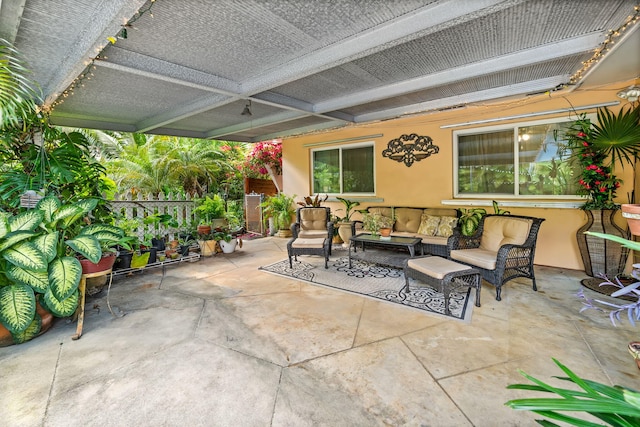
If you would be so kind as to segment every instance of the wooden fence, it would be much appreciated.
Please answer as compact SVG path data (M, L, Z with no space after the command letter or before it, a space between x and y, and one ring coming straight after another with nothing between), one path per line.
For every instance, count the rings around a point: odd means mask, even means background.
M110 202L111 206L113 212L120 215L125 221L133 223L134 222L129 220L137 220L138 226L136 230L139 238L143 239L145 234L150 234L154 236L167 235L172 239L177 232L195 227L194 223L195 219L194 213L195 203L188 195L185 197L180 195L166 194L160 193L158 197L150 195L143 196L140 192L135 199L130 193L126 195L116 195L114 200ZM169 214L175 219L178 225L177 227L168 227L162 224L143 224L144 218L155 214Z

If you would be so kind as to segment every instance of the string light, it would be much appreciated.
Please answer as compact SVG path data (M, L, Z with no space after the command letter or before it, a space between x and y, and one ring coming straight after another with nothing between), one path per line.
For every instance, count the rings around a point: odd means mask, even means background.
M108 58L101 54L108 43L106 43L96 48L97 55L84 62L86 66L82 73L77 76L71 83L61 94L57 94L56 100L50 105L43 105L41 109L50 113L56 107L64 102L66 98L73 95L76 88L85 86L85 81L91 80L91 78L95 76L94 71L97 68L95 62L99 60L105 60ZM126 39L128 35L127 29L134 28L132 24L140 19L146 12L153 18L152 8L155 4L156 0L150 0L149 4L146 8L138 10L129 21L122 25L120 30L117 35L118 38ZM115 44L117 40L116 37L107 37L107 41L112 44Z
M636 24L640 19L640 6L635 6L633 15L628 16L623 25L614 30L609 30L609 31L605 40L593 53L592 57L582 63L582 67L570 77L569 84L575 85L577 83L583 78L587 71L600 61L601 61L606 54L612 47L620 36L630 27Z

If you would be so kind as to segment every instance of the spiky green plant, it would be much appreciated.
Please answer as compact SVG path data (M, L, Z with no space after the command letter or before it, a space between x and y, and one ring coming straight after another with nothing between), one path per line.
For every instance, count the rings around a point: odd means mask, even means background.
M528 410L547 418L563 422L569 425L585 427L597 427L603 425L571 416L564 413L587 413L605 422L611 426L628 427L640 425L640 392L620 386L613 387L589 380L582 379L565 366L555 359L553 360L568 377L555 377L561 380L571 382L583 390L576 390L554 387L526 374L520 370L520 374L535 384L513 384L506 387L510 389L514 389L545 392L559 395L555 398L530 398L510 400L504 404L516 410ZM542 426L560 426L555 423L547 420L535 420Z
M634 107L633 104L629 104L629 108L621 108L618 114L615 114L606 107L598 109L597 116L598 120L598 124L592 124L591 134L593 147L603 152L606 156L610 155L612 166L620 162L623 168L625 163L634 164L634 160L638 157L640 146L640 104Z

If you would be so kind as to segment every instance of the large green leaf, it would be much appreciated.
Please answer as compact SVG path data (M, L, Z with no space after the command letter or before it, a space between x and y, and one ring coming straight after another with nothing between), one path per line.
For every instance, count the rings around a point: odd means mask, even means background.
M35 245L35 247L43 253L48 262L50 262L54 259L57 254L57 247L59 235L59 232L55 231L50 233L41 235L30 241Z
M24 241L2 251L2 256L8 261L13 264L23 268L38 272L47 271L48 262L43 253L36 248L34 244L28 241Z
M14 282L30 286L35 292L42 293L46 292L49 286L49 281L48 272L37 272L30 270L24 269L15 265L9 264L6 271L6 275Z
M26 342L32 339L37 336L40 332L42 325L42 319L39 314L35 313L35 317L29 326L23 331L19 333L11 333L14 343L19 344Z
M32 231L16 231L5 235L4 239L0 240L0 252L14 245L35 235Z
M118 227L106 224L92 224L84 227L80 233L80 235L99 235L105 233L113 235L117 238L122 237L124 233L122 229Z
M62 227L66 228L82 218L97 206L98 200L96 199L83 199L71 205L61 207L55 216L55 220L62 220Z
M60 208L61 204L58 198L54 196L47 196L39 201L36 206L36 209L41 210L44 214L44 221L47 223L51 223L53 220L56 211Z
M141 254L134 252L132 256L131 264L131 268L141 268L146 266L148 262L150 256L150 252L146 252Z
M8 226L7 214L3 212L0 212L0 239L7 235L10 231L9 224Z
M57 300L60 301L64 300L73 294L77 290L82 274L82 267L80 263L76 258L70 257L62 257L52 261L49 267L49 288Z
M74 250L89 260L94 263L98 263L102 255L102 252L99 240L93 236L89 235L81 235L83 236L78 236L74 239L68 240L65 243Z
M35 295L32 289L28 286L20 284L12 284L12 285L0 287L0 321L12 334L17 334L27 329L33 320L36 312L36 304Z
M44 294L43 299L46 302L43 304L55 317L67 317L72 315L76 310L78 306L79 296L79 291L76 290L70 297L62 301L58 300L51 291Z
M44 215L42 211L36 210L28 210L17 215L9 218L8 221L9 227L12 232L19 231L32 231L43 221Z
M75 205L62 205L54 214L52 219L56 224L60 221L64 221L62 227L66 228L70 222L69 218L76 218L83 215L82 208Z

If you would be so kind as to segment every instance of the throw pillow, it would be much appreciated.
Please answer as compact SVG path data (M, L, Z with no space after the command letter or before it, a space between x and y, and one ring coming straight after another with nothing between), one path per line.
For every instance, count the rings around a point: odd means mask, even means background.
M440 222L437 229L436 236L447 237L451 236L453 233L453 229L456 227L458 219L455 217L444 216L440 218Z
M440 216L434 216L426 214L422 214L421 218L421 222L418 230L418 234L433 236L436 234L440 220Z

